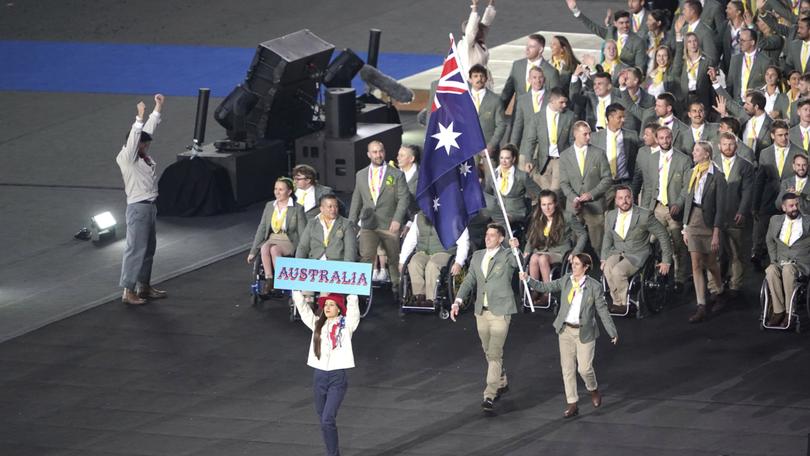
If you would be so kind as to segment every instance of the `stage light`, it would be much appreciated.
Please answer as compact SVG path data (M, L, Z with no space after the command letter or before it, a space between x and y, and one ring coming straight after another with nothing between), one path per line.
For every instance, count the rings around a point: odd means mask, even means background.
M116 225L117 223L113 215L108 211L91 217L91 238L93 242L99 242L114 239L116 234Z

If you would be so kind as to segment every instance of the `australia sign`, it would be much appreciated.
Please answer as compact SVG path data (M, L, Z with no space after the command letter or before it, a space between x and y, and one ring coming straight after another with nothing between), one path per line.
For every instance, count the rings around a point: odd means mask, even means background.
M276 262L274 282L274 288L279 289L321 292L331 292L343 294L369 295L371 286L371 264L350 262L317 260L279 257Z

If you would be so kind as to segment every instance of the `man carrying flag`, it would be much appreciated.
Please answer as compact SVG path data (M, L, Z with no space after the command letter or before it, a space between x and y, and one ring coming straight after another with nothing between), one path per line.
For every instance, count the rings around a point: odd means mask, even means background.
M449 249L463 233L470 220L485 204L473 158L487 147L462 69L457 60L455 47L451 35L451 49L444 63L442 74L437 86L426 135L423 164L419 169L420 173L416 199L425 215L433 224L443 246ZM489 225L486 234L487 249L475 252L468 272L451 309L451 317L454 321L465 298L475 292L475 311L476 325L488 365L482 408L487 412L494 411L494 401L509 388L502 365L503 348L508 331L511 315L517 311L511 283L517 263L516 258L501 246L507 231L500 225Z

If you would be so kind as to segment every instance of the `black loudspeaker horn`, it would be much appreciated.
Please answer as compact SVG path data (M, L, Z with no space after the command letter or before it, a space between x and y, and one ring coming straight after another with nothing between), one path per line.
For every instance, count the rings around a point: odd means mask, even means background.
M364 65L364 61L350 49L345 49L332 61L326 71L323 81L324 85L329 88L344 87L351 87L352 80Z
M332 88L327 90L326 97L325 116L326 114L325 122L326 136L332 138L343 138L355 136L357 130L356 109L356 94L354 89L350 88Z

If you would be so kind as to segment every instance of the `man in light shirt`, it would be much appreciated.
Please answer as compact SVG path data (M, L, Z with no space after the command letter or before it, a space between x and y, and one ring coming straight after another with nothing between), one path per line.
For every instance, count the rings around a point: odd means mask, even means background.
M771 62L767 55L757 49L758 34L755 30L746 28L741 31L739 40L741 52L731 58L728 76L726 80L727 84L727 90L736 100L742 100L743 96L748 90L761 88L765 83L765 73Z
M530 87L528 91L518 95L513 112L513 122L511 136L511 143L519 147L522 141L527 134L534 120L535 115L546 107L550 98L549 92L545 87L545 77L543 69L532 67L529 73L529 79Z
M307 219L310 220L320 213L319 204L322 195L334 193L332 188L318 183L316 170L309 165L302 164L296 166L291 172L296 189L294 193L296 198L296 203L303 206Z
M775 203L781 209L781 199L786 193L795 193L799 199L799 209L802 215L806 215L810 214L810 186L807 185L808 181L807 172L808 174L808 156L801 154L797 154L793 156L792 167L795 175L781 180L781 191Z
M546 89L552 89L560 86L560 77L558 71L548 61L543 58L543 54L546 42L545 38L539 34L532 34L528 36L525 49L525 58L519 59L514 61L508 78L505 83L501 96L503 107L506 108L510 102L513 96L519 97L528 92L531 84L531 75L530 73L532 68L539 68L543 73Z
M316 259L334 261L344 261L353 262L357 261L357 234L352 223L346 218L339 215L339 204L337 196L331 193L322 195L319 201L319 214L308 223L301 236L295 254L296 258Z
M158 185L156 173L156 163L148 153L154 132L161 119L161 112L164 101L163 95L157 93L154 97L155 107L144 124L145 105L142 101L137 104L137 116L128 135L127 140L115 160L121 171L127 197L126 220L126 245L123 256L120 284L123 288L122 303L130 305L144 305L147 299L166 298L167 292L152 287L150 283L153 260L156 249L156 210L155 202L158 196Z
M683 151L689 151L693 150L694 144L700 141L706 141L710 142L714 141L718 133L719 125L715 123L710 123L706 122L706 115L705 108L702 102L698 101L694 101L689 104L688 116L691 121L685 134L681 134L676 149Z
M790 142L800 148L807 154L810 150L810 98L801 98L796 102L797 106L796 111L799 119L799 123L791 128L789 134Z
M506 130L506 124L503 106L498 95L487 87L488 76L486 67L479 65L474 65L469 71L470 94L473 99L476 110L478 114L479 122L484 135L484 139L487 143L487 150L490 155L494 155L498 148Z
M573 112L566 109L568 100L562 89L556 88L551 90L547 96L549 100L547 104L538 114L533 117L533 121L526 133L520 148L520 161L524 171L529 172L536 183L542 188L551 190L559 193L560 187L560 178L559 163L560 153L569 147L571 139L571 129L576 119Z
M782 324L785 319L786 305L792 295L796 285L796 281L800 274L807 275L810 271L810 219L804 218L799 211L799 199L795 194L789 193L782 197L782 209L784 214L771 217L766 239L770 263L766 270L766 278L769 288L772 307L772 313L767 322L769 326L777 326Z

